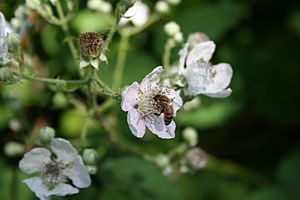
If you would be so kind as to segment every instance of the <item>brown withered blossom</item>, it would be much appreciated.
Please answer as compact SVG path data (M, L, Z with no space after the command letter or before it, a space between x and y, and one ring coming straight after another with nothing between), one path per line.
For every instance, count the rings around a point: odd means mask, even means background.
M81 51L82 55L89 57L96 58L100 56L104 43L104 41L101 35L101 34L94 32L86 32L79 35L78 41Z

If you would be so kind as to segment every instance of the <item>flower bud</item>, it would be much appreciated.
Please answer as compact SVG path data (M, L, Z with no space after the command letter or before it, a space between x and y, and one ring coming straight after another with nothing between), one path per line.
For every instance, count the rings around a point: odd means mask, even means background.
M89 174L93 175L97 173L97 167L95 166L87 165L85 166Z
M180 27L176 22L172 21L170 22L166 24L165 23L164 29L167 35L170 35L168 36L173 37L176 33L180 32Z
M196 146L198 142L198 135L197 131L193 128L187 127L189 128L185 128L183 131L183 137L188 144L193 147L194 146Z
M155 5L155 10L159 13L165 14L165 13L169 12L170 9L168 3L167 3L164 1L158 1Z
M97 152L95 151L97 150L91 149L85 149L83 153L83 159L86 164L91 165L95 165L98 160L99 156Z
M78 41L81 51L82 55L93 58L96 58L100 56L104 43L104 41L100 34L95 32L87 32L80 34Z
M207 160L207 156L205 152L199 148L194 148L187 152L186 156L187 164L194 170L200 169L204 167L206 164Z
M53 139L55 136L55 130L53 128L46 126L42 128L41 128L39 132L39 138L41 142L46 143L50 142L52 138Z
M174 40L178 43L179 43L183 42L183 36L182 32L177 32L173 37Z
M11 119L9 122L9 127L12 131L17 132L21 130L22 128L22 126L19 120L17 119Z
M169 165L170 164L170 160L168 156L164 154L158 154L155 158L155 160L156 164L160 167L165 167Z
M16 142L10 142L6 143L4 147L4 151L7 156L12 157L20 155L24 153L25 151L25 146L23 144Z
M169 4L173 5L177 5L182 1L180 0L166 0Z
M164 174L162 175L169 176L174 172L172 171L174 171L172 167L173 166L168 166L164 168L162 172Z

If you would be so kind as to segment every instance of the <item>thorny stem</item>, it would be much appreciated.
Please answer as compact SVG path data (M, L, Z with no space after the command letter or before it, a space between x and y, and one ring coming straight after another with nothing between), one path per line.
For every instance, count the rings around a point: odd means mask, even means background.
M75 44L73 42L70 38L70 33L69 28L67 24L67 21L62 8L60 0L56 0L56 6L58 14L59 17L61 22L61 26L63 30L66 34L68 38L67 39L66 41L70 49L73 58L77 59L78 57L77 49L75 48Z
M129 35L123 34L121 32L121 39L118 51L117 62L116 67L114 72L113 81L113 88L115 88L115 89L120 87L122 82L124 71L125 64L126 60L127 53L129 45Z
M35 81L46 82L44 83L59 84L77 84L79 85L87 83L88 81L87 79L79 80L61 80L57 79L47 78L36 76L29 75L25 74L21 74L20 77L24 79Z

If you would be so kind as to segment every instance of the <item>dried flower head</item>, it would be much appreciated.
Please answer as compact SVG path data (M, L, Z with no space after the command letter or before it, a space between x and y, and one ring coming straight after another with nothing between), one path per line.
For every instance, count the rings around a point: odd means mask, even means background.
M79 35L78 41L81 51L81 53L85 56L95 58L99 57L101 53L103 47L104 41L101 35L101 34L94 32L86 32Z

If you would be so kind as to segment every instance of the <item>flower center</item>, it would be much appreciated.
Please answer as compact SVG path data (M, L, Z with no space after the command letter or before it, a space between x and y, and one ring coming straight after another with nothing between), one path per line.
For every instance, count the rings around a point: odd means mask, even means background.
M64 172L67 166L61 161L52 160L52 161L44 165L42 169L42 175L45 185L46 185L50 188L52 188L53 187L59 183L66 182L67 179L66 178Z
M158 115L160 114L162 110L162 106L155 100L155 96L160 95L169 96L170 94L170 92L168 88L161 87L159 83L154 83L156 84L150 84L144 93L139 93L140 100L138 104L137 108L144 117L148 117L149 115L154 114Z

